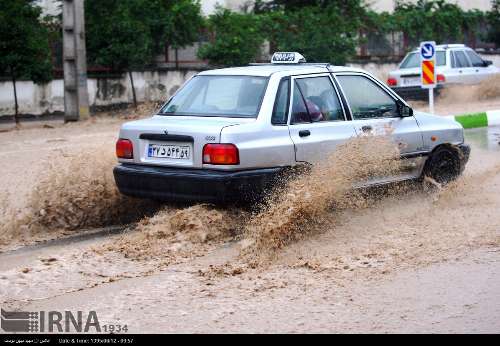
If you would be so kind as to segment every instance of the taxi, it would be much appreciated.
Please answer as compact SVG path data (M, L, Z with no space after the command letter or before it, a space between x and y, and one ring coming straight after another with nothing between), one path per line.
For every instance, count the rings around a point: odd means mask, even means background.
M271 63L204 71L187 81L153 117L123 124L115 147L119 163L114 169L115 181L121 193L135 197L172 201L228 202L238 200L248 200L263 193L282 177L283 172L322 160L338 145L356 136L377 132L377 129L390 127L392 139L401 149L401 157L412 162L412 169L393 176L368 182L368 184L380 184L429 176L441 183L449 182L461 174L469 157L470 147L464 143L464 132L462 126L453 120L415 111L390 88L367 72L356 68L332 66L326 63L307 63L301 54L294 52L280 52L273 55Z

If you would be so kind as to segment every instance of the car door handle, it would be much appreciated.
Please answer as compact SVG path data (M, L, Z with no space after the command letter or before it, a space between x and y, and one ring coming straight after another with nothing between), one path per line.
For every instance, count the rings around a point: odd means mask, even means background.
M299 131L299 136L302 137L307 137L311 135L311 132L308 130L303 130Z
M369 132L373 130L372 126L362 126L362 128L361 128L363 132Z

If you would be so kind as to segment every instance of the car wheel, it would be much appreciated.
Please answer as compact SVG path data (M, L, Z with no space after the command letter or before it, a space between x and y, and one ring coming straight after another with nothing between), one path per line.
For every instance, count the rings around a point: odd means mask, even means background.
M447 147L440 147L431 156L426 164L426 167L424 171L424 177L426 176L431 178L438 183L444 185L454 180L459 176L461 172L460 167L460 159L457 151Z

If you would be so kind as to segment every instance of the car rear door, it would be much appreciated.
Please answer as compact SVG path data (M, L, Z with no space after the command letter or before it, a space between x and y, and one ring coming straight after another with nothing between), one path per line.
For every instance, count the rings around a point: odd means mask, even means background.
M357 135L371 134L391 136L398 147L402 156L408 158L406 169L401 173L405 175L419 175L424 163L423 152L423 141L422 134L416 120L413 116L403 117L400 115L397 100L393 94L387 90L385 86L370 76L360 73L344 73L335 75L338 81L349 106L352 117L352 122Z
M340 100L340 95L329 73L322 74L298 76L292 78L291 99L289 122L289 130L295 149L296 161L312 163L320 161L339 144L357 135L351 121L347 121L345 109Z

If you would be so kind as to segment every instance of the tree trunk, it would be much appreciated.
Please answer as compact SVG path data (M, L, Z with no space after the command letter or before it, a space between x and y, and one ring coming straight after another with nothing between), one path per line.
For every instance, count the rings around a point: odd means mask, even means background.
M16 125L20 124L19 123L18 112L18 101L17 96L16 79L14 69L11 68L11 74L13 86L14 95L15 105L15 113L14 117Z
M134 107L137 108L137 102L135 90L133 77L132 72L130 69L129 71L128 71L131 84L132 91L133 97L133 99Z
M179 69L178 51L177 47L176 49L175 47L175 65L176 69Z

